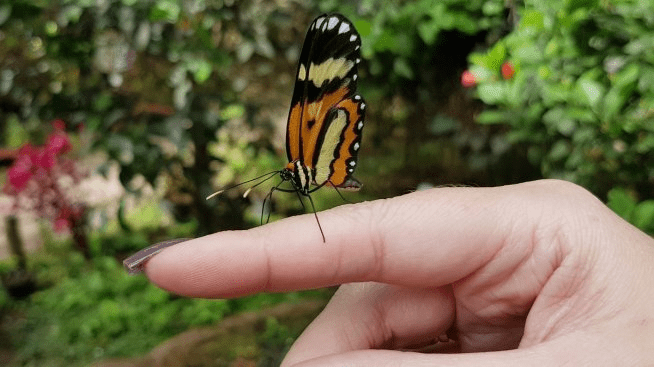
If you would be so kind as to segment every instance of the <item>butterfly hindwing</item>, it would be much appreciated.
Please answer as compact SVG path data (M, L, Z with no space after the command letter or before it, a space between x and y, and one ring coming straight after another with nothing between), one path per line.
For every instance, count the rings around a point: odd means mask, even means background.
M340 102L333 108L327 116L321 132L317 147L318 151L314 156L313 166L315 170L314 180L318 184L325 182L330 186L356 190L362 186L352 176L357 164L357 159L361 141L361 134L364 124L365 103L359 94Z
M289 162L299 161L314 172L314 183L320 185L324 183L338 187L346 187L356 162L356 152L360 143L361 130L356 131L356 124L363 119L361 105L365 106L360 97L354 98L357 82L361 40L359 35L350 21L338 14L318 16L310 26L301 52L288 122L286 143ZM352 150L356 142L356 150Z

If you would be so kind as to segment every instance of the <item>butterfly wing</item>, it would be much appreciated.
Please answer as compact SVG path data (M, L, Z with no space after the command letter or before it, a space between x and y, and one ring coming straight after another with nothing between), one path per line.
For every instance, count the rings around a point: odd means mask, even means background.
M299 161L313 172L314 184L356 189L361 185L350 176L354 170L361 137L365 105L361 97L354 95L357 86L358 70L357 66L360 61L360 36L350 21L342 15L332 14L318 16L310 26L301 52L288 122L286 143L289 162Z

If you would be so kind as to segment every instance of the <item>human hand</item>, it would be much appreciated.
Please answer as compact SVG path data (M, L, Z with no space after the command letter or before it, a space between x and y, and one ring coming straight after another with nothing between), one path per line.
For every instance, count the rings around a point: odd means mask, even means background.
M145 272L154 283L173 292L194 297L235 297L260 292L281 292L343 284L326 307L297 340L284 360L283 366L421 366L617 366L654 365L654 263L654 240L618 217L587 191L570 183L549 180L495 188L437 188L390 199L345 206L318 213L327 241L323 243L312 214L290 218L246 231L220 232L168 248L148 261ZM405 350L433 345L445 333L455 340L456 353L418 353Z

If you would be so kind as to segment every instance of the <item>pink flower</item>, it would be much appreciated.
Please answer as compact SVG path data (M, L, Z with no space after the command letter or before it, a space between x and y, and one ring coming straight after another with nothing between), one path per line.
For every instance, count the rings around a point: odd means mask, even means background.
M14 162L14 163L9 169L7 173L8 175L9 184L18 192L22 191L30 180L32 178L33 174L31 170L32 166L32 160L30 155L25 154L21 155L20 152L18 158Z
M70 225L69 220L65 218L59 218L55 220L54 225L54 230L57 232L61 232L66 230L69 229Z
M515 72L515 69L512 63L507 61L502 64L501 69L501 73L503 77L503 78L507 80L512 78Z
M54 132L48 136L46 145L46 149L56 155L66 153L71 149L71 145L70 140L66 134L62 132Z
M55 164L55 154L51 149L43 148L39 149L35 156L34 163L37 166L42 168L46 170L50 170Z
M470 87L474 86L476 83L476 79L474 75L468 70L466 70L462 73L461 78L461 82L462 86L467 88Z
M38 149L33 146L29 143L26 143L19 149L18 154L19 158L23 156L29 157L29 160L30 158L32 164L35 164L36 154L38 153Z
M65 123L64 121L60 119L57 119L51 122L55 130L61 131L65 130Z

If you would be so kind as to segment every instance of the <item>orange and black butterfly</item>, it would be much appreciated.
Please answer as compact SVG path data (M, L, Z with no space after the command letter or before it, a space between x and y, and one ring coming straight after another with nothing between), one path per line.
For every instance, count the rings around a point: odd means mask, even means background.
M366 105L361 96L356 93L360 56L361 38L352 23L341 14L324 14L316 18L309 27L300 55L286 131L286 148L288 159L286 167L279 171L274 171L241 184L267 177L252 187L258 185L277 174L281 176L282 181L271 189L266 198L270 197L274 191L294 192L301 196L308 197L314 208L310 194L324 186L328 186L349 190L359 190L362 184L352 176L357 165L357 158L360 147ZM285 182L290 182L292 189L284 189L279 186ZM324 241L325 237L317 221ZM209 198L224 191L220 190Z

